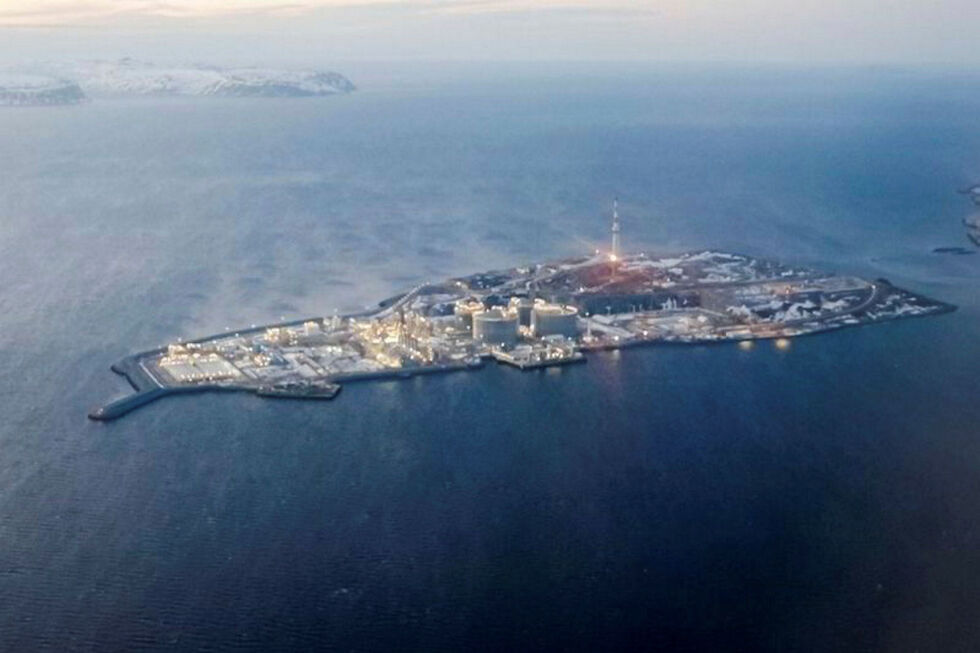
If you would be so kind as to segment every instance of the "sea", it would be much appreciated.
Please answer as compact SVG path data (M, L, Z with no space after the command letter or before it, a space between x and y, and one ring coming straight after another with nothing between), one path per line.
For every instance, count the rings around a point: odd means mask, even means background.
M371 63L341 67L360 88L351 95L312 99L103 98L77 106L6 109L0 121L0 651L106 651L973 651L980 648L980 255L936 254L934 247L971 246L960 223L973 207L957 190L980 180L980 73L948 68ZM356 311L422 282L586 253L607 243L612 200L619 199L624 249L668 254L709 247L890 282L959 307L956 312L799 338L784 351L762 341L749 351L731 345L650 347L591 355L586 365L526 373L491 365L479 371L348 386L333 403L277 401L246 395L202 395L163 399L110 424L88 421L87 410L130 391L108 366L130 353L237 327Z

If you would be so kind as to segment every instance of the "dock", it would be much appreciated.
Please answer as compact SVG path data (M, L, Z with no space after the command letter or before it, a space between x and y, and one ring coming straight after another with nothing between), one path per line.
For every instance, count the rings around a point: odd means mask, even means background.
M520 353L500 351L494 351L491 355L497 362L515 367L522 370L531 370L586 362L585 356L580 352L565 356L548 356L522 355Z

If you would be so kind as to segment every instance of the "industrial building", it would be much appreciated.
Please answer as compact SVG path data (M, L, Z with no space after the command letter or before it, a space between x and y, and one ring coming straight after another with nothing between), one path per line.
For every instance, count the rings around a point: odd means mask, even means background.
M206 354L192 353L176 353L167 355L159 360L159 369L165 371L175 381L181 383L189 383L239 378L242 374L237 368L222 357L215 353Z

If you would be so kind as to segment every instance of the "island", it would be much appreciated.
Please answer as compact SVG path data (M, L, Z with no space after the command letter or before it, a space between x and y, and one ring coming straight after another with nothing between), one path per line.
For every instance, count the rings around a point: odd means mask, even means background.
M611 252L476 274L418 286L363 313L312 318L224 333L135 354L113 365L111 369L127 378L136 392L92 410L89 418L109 421L167 395L213 391L250 392L262 397L323 400L335 397L343 384L376 379L401 379L417 375L476 369L491 361L524 370L583 363L589 352L643 345L721 343L750 347L754 340L773 339L778 348L787 348L789 338L843 328L954 311L955 307L894 286L885 279L870 280L829 274L734 253L699 251L661 258L647 253L619 254L617 219Z

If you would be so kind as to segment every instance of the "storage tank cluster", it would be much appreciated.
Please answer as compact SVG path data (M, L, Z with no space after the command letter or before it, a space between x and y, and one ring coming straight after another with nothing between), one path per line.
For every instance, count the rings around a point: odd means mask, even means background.
M578 321L578 309L572 306L547 303L541 299L534 300L524 297L511 297L508 306L495 306L488 309L481 302L474 299L461 300L454 305L454 312L459 327L471 331L474 340L491 345L513 345L517 343L521 331L520 327L528 327L533 337L562 336L573 340L579 336Z
M576 338L578 334L578 311L575 307L564 305L550 304L539 301L534 304L531 314L531 329L535 337L541 337L559 335L569 338Z

